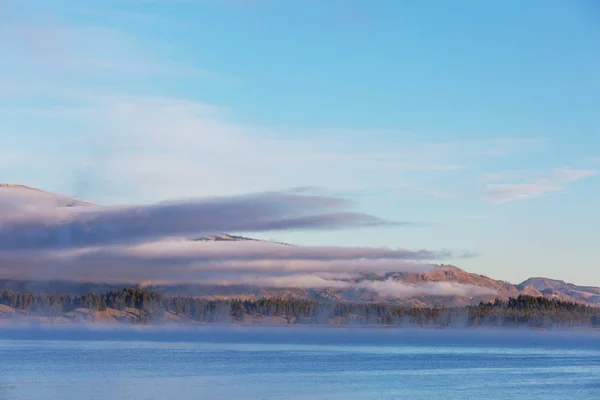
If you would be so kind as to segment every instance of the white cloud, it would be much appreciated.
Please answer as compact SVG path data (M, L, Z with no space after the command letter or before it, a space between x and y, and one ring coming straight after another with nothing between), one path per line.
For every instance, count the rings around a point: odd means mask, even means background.
M49 125L59 121L69 121L79 129L85 129L85 135L69 143L73 150L67 155L48 162L50 170L62 166L66 171L56 171L61 176L85 169L90 173L92 182L88 196L103 201L115 201L102 193L120 191L122 200L131 198L132 192L148 201L157 201L167 193L172 197L186 197L210 194L228 194L281 189L300 186L325 187L333 190L381 188L400 191L407 190L427 196L444 199L449 197L442 189L430 189L419 182L425 173L451 173L464 167L452 162L453 154L447 152L441 147L424 144L413 144L390 152L390 146L383 143L368 151L361 148L352 153L339 148L339 143L326 135L310 142L281 138L290 136L277 131L232 123L220 108L192 101L160 97L115 96L79 96L75 100L79 105L42 108L30 111L38 118L47 120ZM55 136L54 141L67 140L67 128ZM101 156L94 158L88 156L90 149ZM113 185L112 190L107 190L106 185Z
M538 147L550 141L546 138L497 138L495 139L490 139L482 141L487 145L481 154L487 157L490 156L502 156L517 153L532 147Z
M295 247L295 258L277 258L277 252L271 249L265 254L254 252L242 243L234 242L228 247L238 253L233 257L223 253L222 258L210 253L212 245L206 243L196 244L198 250L191 254L170 253L169 257L148 258L143 254L138 254L128 247L114 246L83 248L72 250L39 250L35 251L13 250L0 250L0 272L4 278L26 280L59 280L119 283L139 283L150 280L174 284L183 283L208 284L244 284L258 286L269 286L273 279L289 279L289 286L298 287L293 281L294 276L314 276L324 280L346 279L357 276L361 272L372 272L376 273L404 271L424 272L434 268L429 264L419 259L414 261L401 258L371 258L351 259L345 258L348 249L343 247L330 247L326 249L327 257L316 259L310 257L315 248ZM269 248L273 244L256 242L253 249ZM160 247L163 243L157 242L149 245ZM369 249L365 249L365 254L369 256Z
M168 46L157 39L150 43L125 31L110 27L78 24L65 24L52 19L43 19L27 14L23 14L0 25L0 36L12 38L0 43L4 59L3 68L11 70L17 74L41 77L51 74L58 78L70 81L75 77L101 78L105 77L135 79L168 76L172 78L181 77L197 78L201 77L216 77L216 75L195 67L172 61L177 55L172 53L167 59ZM163 58L158 55L157 48L163 52ZM147 51L143 49L153 49L156 51Z
M563 193L567 191L568 184L593 175L597 174L598 170L586 169L568 169L556 169L551 173L545 176L541 176L524 183L488 184L485 188L484 196L487 201L497 204L518 200L529 199L534 198L553 193Z
M225 286L238 285L260 287L297 288L309 289L332 288L373 292L385 297L444 296L464 296L469 297L495 294L494 290L478 286L451 282L427 282L419 284L411 284L392 279L373 281L361 279L360 272L382 273L395 271L412 272L425 272L434 268L431 264L410 261L406 259L421 259L421 252L398 251L396 255L388 249L329 247L292 247L278 244L259 242L170 242L165 243L157 242L143 246L169 249L168 253L149 253L139 247L112 247L71 250L33 252L27 251L0 251L0 272L7 279L37 279L116 283L141 283L221 285ZM195 248L193 252L179 248L183 245ZM350 260L349 256L362 258Z
M409 284L397 280L390 279L382 281L362 281L355 286L361 288L375 292L382 296L389 297L396 297L433 296L461 296L470 297L497 294L494 290L489 288L468 284L463 284L452 282L427 282L420 284Z
M543 143L545 139L523 139L507 138L466 142L397 144L380 140L370 140L374 132L324 130L311 133L311 140L291 140L282 138L301 137L303 133L290 128L270 128L238 123L221 108L195 100L147 94L127 95L142 81L145 93L160 93L153 84L156 78L208 78L212 80L222 78L206 71L200 66L177 62L186 59L176 47L158 40L149 41L113 24L87 25L30 15L25 6L15 21L4 25L1 34L15 39L0 44L4 62L0 67L0 99L4 98L12 108L6 113L22 118L24 126L33 121L42 126L49 138L41 138L16 160L14 155L23 144L0 147L0 160L14 159L0 163L0 176L25 176L37 183L48 181L50 177L60 176L49 189L78 195L97 202L116 203L142 200L152 202L166 197L184 197L284 189L298 186L323 187L338 191L354 188L364 191L375 190L398 193L411 192L419 196L446 200L454 197L451 180L439 176L457 174L488 158L515 153ZM14 166L17 161L22 165L17 175ZM16 95L21 101L16 105L12 103Z
M325 278L315 275L296 274L282 277L260 277L244 276L227 279L214 278L209 280L209 284L224 285L248 285L262 287L297 288L309 289L328 288L334 288L350 290L364 290L375 293L381 297L394 298L407 298L421 296L450 296L473 297L491 295L496 295L496 291L492 289L475 285L450 282L427 282L419 284L411 284L392 279L377 281L364 280L357 283L353 281L338 279Z

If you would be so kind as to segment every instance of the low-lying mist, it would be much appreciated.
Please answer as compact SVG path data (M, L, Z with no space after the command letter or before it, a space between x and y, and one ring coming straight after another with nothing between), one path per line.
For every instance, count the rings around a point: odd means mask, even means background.
M131 288L97 294L91 293L81 296L13 292L9 290L0 290L0 315L6 320L17 322L37 321L41 323L63 323L162 324L184 324L197 325L230 323L242 325L286 325L309 326L315 325L354 326L378 326L440 328L520 327L549 329L564 328L585 328L600 327L600 308L546 298L523 295L510 299L458 307L418 307L413 305L401 306L382 303L319 301L287 297L264 297L244 300L239 298L213 299L165 295L157 292Z
M498 347L544 349L548 350L566 348L573 350L578 348L587 349L593 348L600 340L600 330L569 330L537 331L518 329L493 329L489 328L445 330L432 329L428 330L407 327L399 328L315 327L296 326L274 327L241 326L231 325L205 326L176 325L166 326L97 325L91 324L61 325L17 324L0 324L0 340L25 340L29 341L46 340L60 341L137 342L241 344L269 344L275 352L278 345L356 346L450 346L476 348Z

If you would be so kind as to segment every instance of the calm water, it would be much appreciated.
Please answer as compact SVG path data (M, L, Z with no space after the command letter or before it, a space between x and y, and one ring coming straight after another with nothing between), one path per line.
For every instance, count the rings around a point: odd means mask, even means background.
M398 330L332 329L265 329L137 330L110 330L82 328L53 330L0 327L0 399L245 399L551 399L600 399L600 333L402 331Z

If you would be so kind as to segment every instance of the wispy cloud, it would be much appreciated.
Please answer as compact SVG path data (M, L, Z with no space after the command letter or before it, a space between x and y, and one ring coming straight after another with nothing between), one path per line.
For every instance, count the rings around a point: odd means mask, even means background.
M73 249L29 250L0 250L1 271L4 277L16 279L60 279L84 281L119 282L130 282L139 283L149 280L173 283L190 283L223 284L226 280L233 284L251 284L255 286L266 286L269 278L283 278L300 274L317 276L329 280L357 277L360 272L426 271L433 268L426 260L447 258L450 253L420 252L371 248L321 247L302 247L255 241L247 242L216 243L182 241L176 242L170 240L149 243L141 247L116 245ZM288 286L298 287L294 283Z
M139 37L113 27L76 24L67 24L51 18L42 19L25 13L11 19L0 25L0 36L12 38L1 42L0 47L5 58L4 68L12 68L15 73L32 77L41 74L52 74L57 78L72 82L74 77L101 78L124 78L135 79L167 76L171 78L184 77L192 78L217 76L202 69L158 56L157 52L151 52L144 49L163 47L163 51L168 51L168 47L155 39L151 46ZM172 53L170 59L177 58Z
M198 77L214 80L217 76L178 52L177 46L139 35L127 26L96 19L97 24L82 24L69 20L30 14L25 6L17 18L8 17L0 33L13 40L0 42L4 62L0 66L0 100L6 100L10 116L43 125L47 135L15 159L20 146L4 142L0 150L0 175L33 177L32 185L49 180L43 175L64 177L62 184L51 189L79 193L111 204L137 199L151 203L167 197L194 197L208 194L231 195L238 193L285 189L291 186L325 187L338 192L354 187L359 191L377 190L445 200L456 197L455 186L468 171L494 157L504 157L544 145L548 140L541 138L514 138L432 143L413 140L400 144L385 137L397 137L404 132L383 132L378 140L370 140L374 131L323 130L307 132L312 140L290 139L305 134L292 127L255 126L241 122L227 110L198 100L155 94L166 92L153 85L158 78L183 79L196 85ZM135 89L142 82L144 95ZM68 143L71 152L59 151Z
M569 184L587 177L597 174L598 170L588 169L555 169L553 172L545 176L538 177L527 182L494 184L488 184L485 189L484 195L486 200L492 203L498 204L518 200L529 199L538 197L552 193L561 193L566 191Z
M488 288L470 284L462 284L454 282L428 282L420 284L409 284L391 279L381 281L363 281L356 285L358 288L362 288L373 291L382 296L403 298L404 297L425 296L429 295L442 296L462 296L471 297L497 294L495 290Z
M0 188L0 249L25 249L83 247L106 244L149 241L160 237L211 234L227 231L270 231L274 230L334 228L354 226L374 226L392 223L369 215L345 211L349 202L333 198L276 192L160 203L152 205L109 207L56 207L45 194L30 190Z
M238 285L267 287L321 288L325 287L370 291L385 296L401 297L424 294L439 295L475 293L471 288L459 287L448 288L436 285L405 285L399 282L373 283L361 282L363 272L427 271L433 268L431 261L460 257L448 251L439 251L360 247L320 246L296 246L260 241L198 241L173 237L213 234L222 231L246 231L332 228L389 223L368 215L338 211L349 205L347 201L328 197L299 194L303 191L263 193L250 195L167 202L143 206L103 207L80 203L66 197L17 186L0 186L0 274L3 278L27 280L58 280L119 283L161 282L167 284L191 283L209 285Z
M333 247L300 247L259 241L237 242L196 242L185 240L172 240L129 247L115 246L69 250L17 251L0 250L0 271L5 278L18 279L46 279L91 282L126 283L194 284L209 285L316 289L327 288L372 292L384 297L447 296L477 296L495 294L493 290L477 286L446 282L428 282L421 284L410 284L392 279L377 281L365 280L361 274L365 272L382 273L395 271L410 272L426 272L435 268L424 260L453 257L449 252L415 251L400 249Z
M486 145L483 151L483 156L500 156L512 154L533 148L536 148L550 142L548 138L537 138L500 138L484 140L483 142Z
M479 215L469 215L465 216L462 216L461 219L466 220L480 220L487 219L487 216Z
M458 143L412 143L401 146L385 142L371 143L368 147L360 146L353 149L340 148L336 133L323 132L316 140L306 141L290 139L285 130L244 125L232 122L225 110L195 101L167 97L131 96L79 92L69 99L77 105L47 106L27 109L27 114L52 125L58 121L69 121L80 130L83 126L87 134L77 142L69 141L73 149L66 158L46 161L49 169L66 168L55 173L64 176L86 168L94 180L88 186L92 196L111 202L130 198L134 193L150 201L157 201L166 193L179 197L198 196L207 193L228 195L243 192L283 189L292 186L326 187L334 191L344 191L351 187L358 191L379 190L408 193L439 199L454 198L448 179L440 179L441 175L458 174L469 168L469 161L499 144L486 141ZM68 129L55 133L55 141L73 134ZM90 162L89 150L101 155L101 161ZM28 155L39 164L40 157L33 151ZM105 193L113 193L115 198L107 198Z
M220 285L248 285L261 287L300 288L308 289L331 288L371 292L385 298L407 298L421 296L452 296L471 297L495 295L497 292L493 289L470 284L464 284L453 282L427 282L419 284L412 284L392 279L371 281L365 280L360 281L336 279L328 279L315 275L308 275L298 274L289 276L264 278L240 277L229 279L211 279L209 283Z
M51 188L113 203L141 199L148 202L159 201L167 192L170 197L193 197L209 194L230 195L238 193L283 189L292 186L326 187L334 191L356 188L363 191L384 189L390 192L411 192L416 196L447 199L452 197L449 180L440 176L461 174L485 157L501 156L537 145L540 139L503 139L466 142L433 143L385 141L385 137L396 136L403 132L384 133L379 141L370 140L373 131L318 130L307 132L313 140L288 139L305 135L293 127L254 126L240 122L225 109L197 100L157 94L166 92L156 88L156 79L183 80L192 83L220 80L221 76L194 64L172 44L138 35L129 25L106 23L106 18L94 19L97 23L84 24L51 16L54 4L47 6L48 16L34 15L14 1L18 16L9 16L0 29L0 34L11 39L0 43L3 61L0 67L0 101L5 100L4 112L27 123L34 121L43 126L48 138L41 138L16 159L21 146L4 143L0 150L0 175L28 176L43 182L48 180L43 173L74 183ZM72 151L60 152L66 142ZM137 90L143 82L143 95ZM24 182L35 186L39 181ZM75 14L83 12L80 4ZM21 165L16 174L14 164Z

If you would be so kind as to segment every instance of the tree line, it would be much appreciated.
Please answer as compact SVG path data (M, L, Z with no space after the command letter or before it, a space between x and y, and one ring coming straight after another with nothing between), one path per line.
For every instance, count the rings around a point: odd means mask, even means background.
M232 299L214 300L182 296L171 296L138 288L131 288L98 293L89 293L83 296L73 296L69 294L46 294L0 290L0 303L25 313L46 316L59 316L82 307L94 312L110 309L123 310L135 310L133 323L160 322L169 313L187 320L207 323L256 321L264 317L278 317L290 324L386 325L391 326L413 325L437 327L516 326L539 327L600 327L600 308L546 298L523 295L510 299L459 307L439 307L427 308L398 306L379 303L330 303L290 298L276 297L248 300Z

